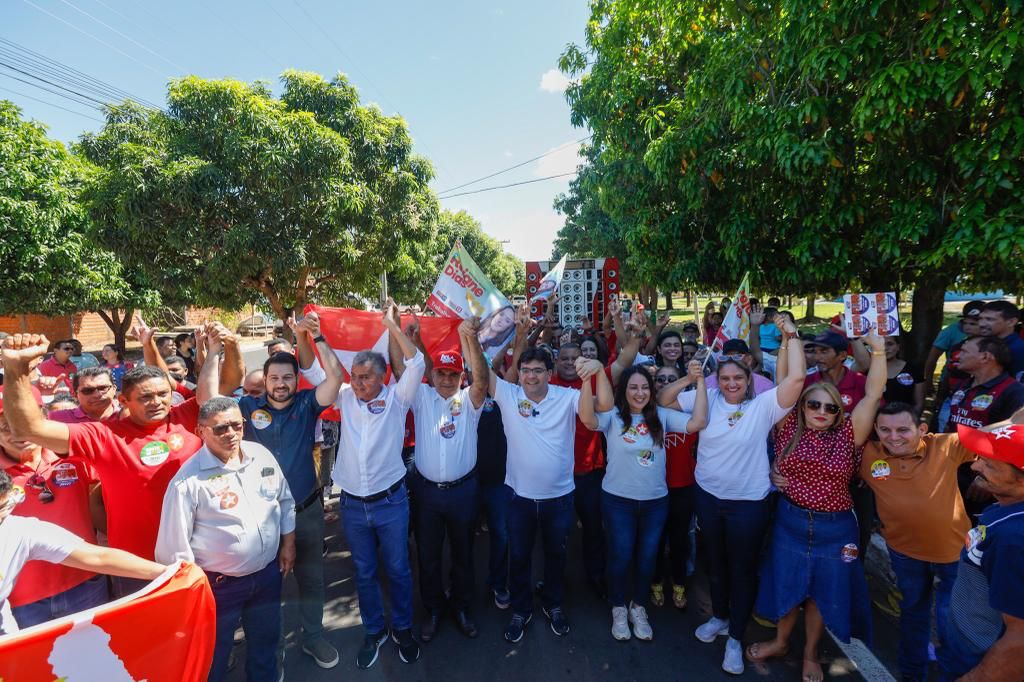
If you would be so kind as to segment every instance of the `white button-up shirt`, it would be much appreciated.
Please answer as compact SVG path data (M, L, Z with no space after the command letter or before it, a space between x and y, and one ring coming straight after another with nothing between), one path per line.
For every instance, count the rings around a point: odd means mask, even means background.
M240 461L236 468L228 467L204 446L185 462L170 482L164 497L160 527L155 549L156 561L167 564L181 560L195 563L205 570L236 577L253 574L276 560L281 536L295 531L295 504L285 477L277 461L267 449L258 443L242 441Z
M349 384L343 384L336 402L342 416L340 424L338 452L331 479L345 492L360 497L366 497L388 489L406 475L407 471L401 455L404 438L406 416L414 400L424 374L425 366L422 353L418 351L414 357L405 361L405 371L394 386L383 386L376 398L366 402L358 399Z
M463 388L447 400L441 397L435 388L425 384L420 384L412 407L414 415L416 440L415 457L416 468L423 477L436 483L455 481L469 474L476 466L477 456L477 428L482 408L475 408L470 397L470 388Z

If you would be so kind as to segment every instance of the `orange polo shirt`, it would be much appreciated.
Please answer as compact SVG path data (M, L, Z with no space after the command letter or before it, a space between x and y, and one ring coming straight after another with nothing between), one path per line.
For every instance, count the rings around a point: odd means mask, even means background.
M952 563L958 560L971 524L958 488L957 469L961 464L975 459L975 455L961 445L957 434L925 434L915 454L900 456L890 456L878 441L870 441L865 447L861 463L860 476L874 492L878 514L882 524L882 533L889 547L899 553L918 560L934 563Z

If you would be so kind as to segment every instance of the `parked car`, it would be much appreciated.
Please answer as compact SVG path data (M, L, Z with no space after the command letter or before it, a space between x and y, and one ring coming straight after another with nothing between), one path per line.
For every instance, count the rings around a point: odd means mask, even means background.
M273 333L273 332L279 321L273 315L269 314L260 313L245 319L236 327L236 332L241 335L255 336Z

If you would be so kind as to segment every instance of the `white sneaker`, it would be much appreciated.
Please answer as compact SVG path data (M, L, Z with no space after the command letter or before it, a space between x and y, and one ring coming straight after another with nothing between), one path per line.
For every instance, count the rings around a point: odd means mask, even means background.
M741 675L744 671L744 666L742 644L740 641L730 637L727 641L722 667L725 672L735 675Z
M713 617L700 626L696 628L695 633L696 638L701 641L707 643L713 642L719 635L727 634L729 626L729 621Z
M611 631L612 635L616 640L625 641L631 639L631 634L627 619L627 610L625 606L612 607L612 626Z
M631 603L629 609L629 620L633 628L633 632L638 639L648 641L653 640L653 630L649 624L645 607Z

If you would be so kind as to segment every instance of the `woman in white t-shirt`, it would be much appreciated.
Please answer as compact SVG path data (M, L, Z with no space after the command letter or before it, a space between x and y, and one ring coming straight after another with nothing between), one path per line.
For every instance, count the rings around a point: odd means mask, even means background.
M691 434L705 426L707 406L700 363L691 362L688 374L698 385L691 415L657 406L654 378L642 367L634 366L624 371L614 390L614 409L595 413L590 381L584 380L581 387L579 419L590 430L603 432L607 440L607 470L602 482L602 515L608 546L608 594L612 607L612 636L618 640L629 640L631 625L638 639L649 640L653 638L646 611L650 582L653 575L661 536L669 510L664 438L666 431ZM596 374L599 403L608 404L613 400L611 384L603 371ZM627 579L631 563L633 567L632 601L626 602Z
M722 667L727 673L740 674L744 671L742 639L756 598L758 560L768 522L769 465L767 443L772 427L787 415L799 399L805 377L805 359L795 326L785 316L776 316L783 338L779 353L787 353L788 371L776 388L755 396L749 367L729 358L717 367L718 388L708 390L708 424L699 437L695 475L697 516L710 557L710 583L713 617L695 630L695 636L702 641L711 643L719 635L729 635ZM692 412L695 402L694 392L681 392L691 381L686 377L662 389L658 399L661 406Z

